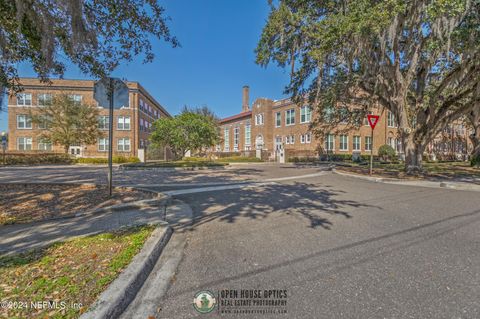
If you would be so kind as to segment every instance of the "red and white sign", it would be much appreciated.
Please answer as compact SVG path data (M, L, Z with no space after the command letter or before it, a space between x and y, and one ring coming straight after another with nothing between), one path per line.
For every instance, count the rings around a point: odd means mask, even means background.
M376 115L368 114L367 117L369 123L372 129L373 130L378 122L379 120L379 115Z

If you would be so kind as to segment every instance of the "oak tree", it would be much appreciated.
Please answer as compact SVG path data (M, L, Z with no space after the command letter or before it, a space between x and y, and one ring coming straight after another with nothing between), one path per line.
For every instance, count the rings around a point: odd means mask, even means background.
M367 112L377 105L383 110L390 110L395 116L406 157L406 169L409 174L422 169L422 154L427 144L451 122L462 117L476 107L478 99L474 92L480 78L480 0L474 0L320 0L280 0L277 6L271 4L271 12L256 50L258 64L266 66L272 61L283 67L291 66L292 78L285 91L299 102L307 98L316 110L317 116L313 124L314 132L321 135L342 122L345 128L358 127Z

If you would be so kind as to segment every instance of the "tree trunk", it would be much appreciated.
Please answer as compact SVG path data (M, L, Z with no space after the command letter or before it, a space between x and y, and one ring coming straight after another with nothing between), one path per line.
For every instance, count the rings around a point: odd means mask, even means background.
M417 175L423 172L422 162L422 158L424 149L424 145L419 144L414 141L412 134L406 139L405 152L405 170L407 175Z
M69 145L65 145L64 148L65 154L68 154L69 152Z
M470 139L472 143L473 147L472 153L471 154L472 158L475 157L480 157L480 124L474 126L474 130L473 135L470 136Z

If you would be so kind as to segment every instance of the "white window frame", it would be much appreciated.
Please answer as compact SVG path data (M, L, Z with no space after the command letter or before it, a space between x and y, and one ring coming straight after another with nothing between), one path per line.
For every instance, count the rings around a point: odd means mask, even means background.
M348 141L349 143L348 135L340 135L339 138L340 138L339 143L339 151L348 151Z
M281 127L281 112L276 112L275 115L275 127Z
M251 126L250 122L247 122L245 126L245 147L250 146L251 146Z
M38 142L38 150L43 151L52 151L52 148L53 146L51 141L44 139L39 139Z
M326 151L335 151L335 135L331 134L327 134L326 136L325 143L325 147ZM331 146L333 147L330 147Z
M81 104L83 100L83 96L79 94L69 94L68 97L75 103Z
M109 139L107 138L99 138L98 141L98 151L101 152L106 152L108 151Z
M229 129L230 128L226 127L224 129L224 151L227 152L230 150L229 145Z
M305 144L306 140L306 135L302 134L300 135L301 139L300 140L301 144Z
M32 119L29 115L23 114L18 114L17 117L17 129L24 130L30 130L33 128L32 125ZM20 127L20 123L23 123L24 127ZM25 119L22 121L19 119L23 117ZM28 122L31 125L27 126ZM27 120L30 119L29 121Z
M109 128L109 116L101 115L99 116L98 117L98 126L100 130L108 130Z
M131 121L130 116L118 116L117 119L117 130L126 131L130 130L131 128Z
M262 113L260 113L255 115L255 125L258 125L259 126L264 124L264 114Z
M301 124L305 123L309 123L311 122L312 110L310 106L302 106L300 109L300 122Z
M305 136L305 142L306 144L310 144L311 142L311 133L306 133Z
M371 136L365 136L365 144L364 142L365 147L365 151L371 152L372 150L372 143Z
M395 118L394 114L390 111L387 111L387 126L391 128L395 128L396 127L395 122Z
M353 141L352 150L355 151L361 151L361 136L359 135L354 135L353 137ZM355 142L358 141L358 143ZM359 145L358 146L358 147L355 146Z
M52 103L53 99L53 95L50 93L39 93L37 96L37 104L39 107L43 107L48 105L50 104L45 104L45 101L49 100L47 101L50 103ZM44 101L43 104L41 104L41 98L42 96ZM48 96L49 98L46 99L44 98Z
M38 129L47 129L48 127L47 123L46 123L48 119L52 119L51 118L47 116L48 117L44 117L42 116L43 121L41 121L36 125L38 125Z
M295 110L293 107L292 109L286 110L285 113L285 126L288 126L295 125Z
M17 101L17 106L32 106L32 94L30 93L19 93L16 95ZM29 101L29 104L25 103L28 101ZM28 98L25 97L29 96L28 97ZM21 103L19 102L22 101Z
M117 141L117 151L120 152L130 152L131 150L131 145L130 138L126 137L122 138L118 138Z
M17 140L17 150L22 151L27 151L32 150L32 137L18 137ZM20 145L24 145L22 150L20 147ZM23 143L20 143L20 140L23 140ZM27 147L28 146L30 147Z

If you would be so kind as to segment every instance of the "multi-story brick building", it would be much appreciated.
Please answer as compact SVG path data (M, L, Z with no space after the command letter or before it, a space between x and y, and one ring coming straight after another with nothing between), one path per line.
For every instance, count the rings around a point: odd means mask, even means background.
M327 135L324 140L319 140L309 131L309 126L315 115L310 106L306 105L297 105L289 99L275 100L264 98L259 98L254 101L251 108L249 102L249 89L246 85L243 89L242 112L236 115L222 119L220 122L223 141L221 145L217 145L216 150L222 152L238 152L259 149L266 151L273 157L279 148L283 147L290 156L297 154L308 155L316 155L320 149L339 154L351 154L355 152L362 154L369 154L372 147L371 136L371 129L366 120L359 129L340 135ZM373 151L375 155L381 145L388 144L398 151L401 151L395 119L389 111L383 111L379 108L373 108L373 113L381 116L374 131L374 140Z
M105 130L105 136L98 139L95 145L70 145L69 153L76 156L91 157L106 157L108 152L108 138L109 116L108 106L99 105L93 98L94 80L51 80L50 84L41 83L37 78L21 78L20 82L23 88L21 93L9 96L8 103L8 124L9 136L8 151L25 151L64 152L61 145L52 145L49 141L41 140L40 135L43 129L41 125L34 124L31 119L30 114L38 111L38 109L50 101L55 94L68 94L76 101L99 108L100 113L99 120L100 129ZM113 143L113 151L115 155L132 156L138 156L138 149L143 148L147 142L153 122L159 118L171 115L137 82L126 82L129 89L129 105L114 110Z

